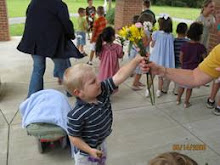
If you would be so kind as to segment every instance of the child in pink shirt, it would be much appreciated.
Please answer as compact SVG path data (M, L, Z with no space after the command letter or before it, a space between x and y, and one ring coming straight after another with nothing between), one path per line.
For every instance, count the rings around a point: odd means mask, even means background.
M99 36L96 43L96 54L99 58L100 59L99 72L98 77L100 81L102 81L106 79L115 75L115 74L119 69L119 61L118 59L123 57L123 51L122 46L113 42L115 39L115 31L112 27L108 27L103 30L103 31Z

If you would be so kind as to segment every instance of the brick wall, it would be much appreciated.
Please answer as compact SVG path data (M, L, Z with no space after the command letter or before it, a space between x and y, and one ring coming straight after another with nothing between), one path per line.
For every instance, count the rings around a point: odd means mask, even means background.
M117 30L122 27L126 25L128 25L132 23L132 19L134 15L140 15L140 14L142 10L142 4L143 0L118 0L116 1L115 16L115 29Z
M209 51L218 44L220 43L220 36L217 35L217 31L216 26L218 25L215 25L215 26L211 31L209 43ZM220 1L218 0L214 0L216 7L216 13L217 19L219 19L220 21Z
M6 41L10 40L9 32L9 28L8 19L7 13L6 0L0 0L0 41Z

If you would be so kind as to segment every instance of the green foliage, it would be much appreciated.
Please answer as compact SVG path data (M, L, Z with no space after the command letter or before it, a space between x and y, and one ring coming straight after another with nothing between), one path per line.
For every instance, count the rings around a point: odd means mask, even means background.
M22 36L23 34L24 28L24 24L13 24L15 25L10 25L10 35L13 36Z
M152 4L160 6L165 5L171 6L184 7L199 8L201 8L203 1L204 0L152 0Z
M107 11L106 16L106 18L109 24L114 24L115 12L115 8L111 8L111 9Z
M179 1L174 1L172 5L178 7L187 7L187 4L185 2Z

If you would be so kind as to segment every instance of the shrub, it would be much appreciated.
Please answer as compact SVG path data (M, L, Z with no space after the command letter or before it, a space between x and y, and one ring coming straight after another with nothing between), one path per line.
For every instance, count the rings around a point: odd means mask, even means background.
M187 7L187 4L185 2L179 1L174 1L172 4L172 6L181 7Z
M106 16L106 18L109 24L114 24L115 10L115 8L111 8L111 9L107 11Z

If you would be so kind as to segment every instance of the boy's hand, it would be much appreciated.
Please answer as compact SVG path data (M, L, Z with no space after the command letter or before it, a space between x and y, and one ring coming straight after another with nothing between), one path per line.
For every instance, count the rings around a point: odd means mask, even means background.
M101 151L94 148L92 148L89 154L94 158L99 159L102 157L102 152Z

